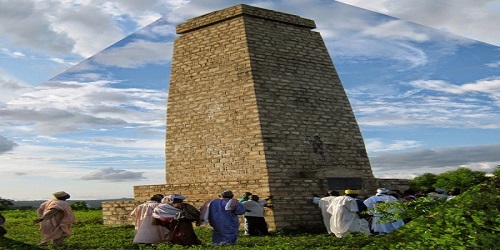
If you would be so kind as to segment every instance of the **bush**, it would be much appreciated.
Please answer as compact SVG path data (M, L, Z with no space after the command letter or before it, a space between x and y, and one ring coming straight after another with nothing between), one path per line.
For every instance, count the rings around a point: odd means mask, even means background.
M87 204L88 203L86 203L82 201L78 201L80 202L75 202L71 204L70 205L71 209L74 211L83 211L81 210L85 211L90 209L89 208Z
M410 188L416 192L425 192L426 190L433 189L436 182L437 176L434 174L428 173L424 173L423 175L413 178L415 179L410 180Z
M437 175L429 173L426 173L411 180L410 181L410 185L411 189L417 192L425 192L429 190L433 190L437 188L441 188L447 190L454 188L458 188L463 191L467 190L471 187L483 182L488 179L485 172L477 171L473 171L467 168L459 168L455 170L450 171Z
M0 197L0 212L1 210L5 210L9 209L9 207L13 205L13 204L12 200L6 199L4 199Z
M437 206L428 213L413 220L404 226L390 234L376 239L373 243L362 249L497 249L498 241L498 236L500 232L500 215L499 211L500 205L500 178L496 177L490 179L484 183L474 187L462 194Z
M473 186L477 185L483 182L488 179L485 172L477 171L473 171L467 168L458 168L457 170L446 172L441 174L437 176L437 178L434 188L442 188L448 190L456 187L462 190L466 190Z

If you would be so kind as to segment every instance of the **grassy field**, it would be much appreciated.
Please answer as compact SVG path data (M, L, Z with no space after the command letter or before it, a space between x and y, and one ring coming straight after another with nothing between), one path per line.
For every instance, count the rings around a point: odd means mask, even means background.
M381 236L353 235L339 239L334 236L325 234L322 228L317 232L279 232L271 236L259 237L252 237L241 235L236 246L215 247L211 245L211 228L196 228L197 234L204 245L191 249L357 249L374 250L389 249L393 250L408 249L433 249L451 249L476 250L499 249L500 221L500 177L495 177L470 189L449 201L439 203L430 210L424 206L409 206L402 211L421 210L418 216L411 216L413 220L401 228L389 234ZM100 210L90 210L88 211L74 211L78 221L73 225L74 235L67 239L65 246L57 249L153 249L152 247L134 245L132 241L134 234L133 226L113 227L104 226L102 222L102 215ZM4 238L0 237L0 249L52 249L52 247L39 248L35 245L40 242L41 236L38 230L38 225L33 224L36 214L35 210L9 210L1 212L7 221L3 226L9 231ZM185 249L186 247L160 244L155 249Z
M212 230L209 228L196 228L197 235L203 243L203 246L195 247L189 249L223 249L227 248L234 249L359 249L371 241L371 237L359 235L338 239L334 236L319 232L298 233L294 232L285 233L283 232L270 236L260 237L252 237L240 235L237 246L231 247L213 247L211 244L211 234ZM78 221L73 225L74 234L66 240L65 246L56 249L153 249L152 247L134 245L132 241L134 234L134 226L110 227L102 225L102 215L100 210L91 210L89 211L74 211ZM35 245L41 241L41 235L38 230L38 224L34 225L32 220L36 219L36 212L33 210L22 211L18 210L1 211L8 220L4 225L8 232L5 238L0 238L0 249L52 249L52 247L38 247ZM187 247L177 246L170 246L166 244L159 244L155 249L184 249Z

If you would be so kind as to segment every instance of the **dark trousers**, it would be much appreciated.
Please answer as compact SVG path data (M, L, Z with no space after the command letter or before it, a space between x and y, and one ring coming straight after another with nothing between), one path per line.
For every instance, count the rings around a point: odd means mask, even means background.
M264 218L264 217L245 216L248 226L248 231L249 235L253 236L268 235L269 235L267 224Z

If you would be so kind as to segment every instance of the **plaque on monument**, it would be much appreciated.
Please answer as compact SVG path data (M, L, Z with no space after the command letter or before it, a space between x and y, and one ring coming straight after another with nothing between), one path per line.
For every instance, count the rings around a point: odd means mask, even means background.
M362 178L327 178L328 188L330 190L336 190L355 189L361 190L363 189L362 184Z

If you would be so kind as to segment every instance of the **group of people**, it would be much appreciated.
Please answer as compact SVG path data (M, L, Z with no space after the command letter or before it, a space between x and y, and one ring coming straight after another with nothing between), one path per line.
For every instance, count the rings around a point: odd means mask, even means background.
M378 234L384 234L389 233L404 225L403 220L397 220L393 222L379 222L382 215L366 212L372 209L379 203L397 202L399 200L389 194L389 189L385 188L378 188L376 194L364 200L358 198L360 190L348 189L344 191L343 197L337 191L333 190L328 192L328 196L321 198L317 197L313 198L313 202L318 205L322 212L324 224L329 234L333 234L340 239L349 233Z
M148 244L152 245L163 242L188 246L200 245L202 244L196 235L193 228L193 222L198 226L202 224L209 224L213 229L212 243L216 245L236 244L239 226L239 215L244 215L245 221L245 235L269 235L268 228L264 218L264 206L271 197L262 200L256 195L246 192L240 200L234 199L233 191L227 190L221 193L218 199L208 200L199 210L191 204L184 203L185 196L178 194L167 195L155 194L146 202L135 207L130 216L134 217L135 233L133 242L137 244ZM72 224L77 220L67 200L71 197L68 193L61 191L53 194L54 198L43 202L37 210L38 217L33 223L40 223L40 231L43 237L42 241L37 245L46 246L50 244L57 247L63 245L65 239L72 235ZM4 218L0 217L0 225L3 224ZM6 232L0 230L3 236Z
M202 244L196 235L193 228L193 222L198 226L205 224L209 224L213 229L212 241L214 245L235 244L238 238L239 220L239 215L244 215L245 221L245 231L247 235L269 235L266 223L264 217L264 206L266 202L270 197L262 200L256 195L246 192L240 200L234 199L234 193L230 190L226 190L221 193L217 199L210 200L204 203L199 210L191 204L184 203L185 196L178 194L173 194L168 196L164 196L160 194L153 195L149 201L139 205L129 214L134 217L135 231L133 242L137 244L148 244L153 245L161 242L165 242L187 246L200 245Z
M239 215L243 215L245 223L245 235L257 236L262 235L269 235L268 226L264 218L266 202L273 197L270 196L263 199L246 191L238 201L231 190L225 190L220 194L219 198L210 200L204 203L199 210L191 204L184 203L185 196L178 194L167 195L156 194L151 197L149 201L139 205L131 212L130 216L134 217L135 231L133 242L137 244L156 244L162 242L190 246L202 244L194 232L193 223L199 226L203 224L209 224L213 229L212 241L214 245L235 244L238 238L239 220ZM339 238L344 237L347 233L384 234L389 233L404 225L402 220L391 222L380 222L381 215L367 212L379 203L398 202L397 198L389 194L389 188L378 188L376 194L364 200L359 199L359 190L347 189L342 196L336 191L329 191L327 197L321 198L317 197L313 198L313 202L318 205L322 212L324 224L329 234L333 234ZM67 200L71 196L63 191L53 193L54 198L41 204L37 211L39 218L33 222L39 223L43 239L38 245L45 246L51 243L55 246L62 246L65 239L72 234L71 226L75 221L75 217ZM438 194L442 190L435 190Z

